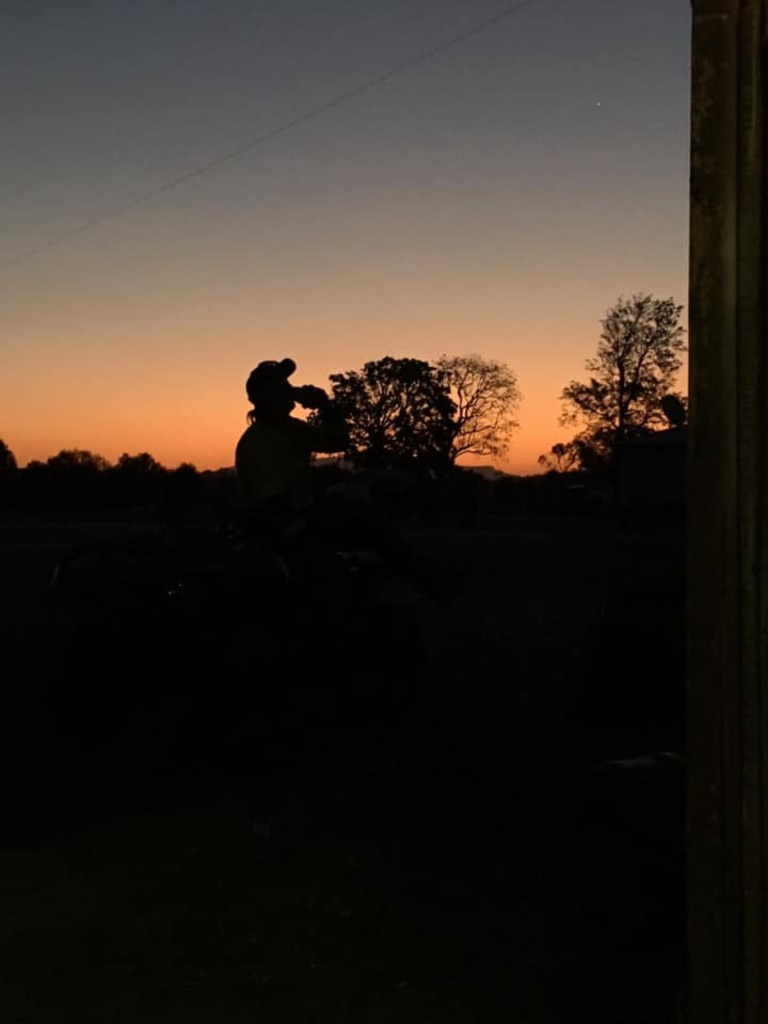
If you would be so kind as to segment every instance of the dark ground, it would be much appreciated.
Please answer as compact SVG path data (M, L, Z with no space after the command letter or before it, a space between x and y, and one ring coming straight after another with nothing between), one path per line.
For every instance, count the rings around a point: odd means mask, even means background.
M41 675L50 641L44 596L52 563L73 532L62 527L0 527L0 577L5 665L7 836L0 851L2 906L0 985L3 1021L21 1022L233 1022L257 1019L280 1022L660 1022L673 1020L682 964L679 812L664 781L655 803L642 784L617 801L590 780L589 766L604 756L670 745L664 690L681 683L670 646L683 639L664 602L664 582L671 576L669 546L657 537L621 541L595 526L558 524L424 535L419 539L444 558L470 561L471 571L465 593L447 613L419 605L428 641L423 693L397 735L347 751L338 737L326 741L335 757L301 756L286 747L263 768L263 749L233 771L231 752L202 729L170 773L135 734L126 753L107 741L79 777L65 755L41 752L57 725L45 711L77 682L60 671ZM603 603L615 619L597 667L589 635ZM36 821L35 835L13 826L20 808ZM617 597L617 585L628 585L635 598ZM327 657L318 651L318 680Z

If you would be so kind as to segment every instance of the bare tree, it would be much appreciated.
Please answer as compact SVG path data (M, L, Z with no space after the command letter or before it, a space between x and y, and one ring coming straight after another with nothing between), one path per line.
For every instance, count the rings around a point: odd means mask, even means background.
M450 389L455 408L453 416L453 440L451 448L452 462L462 455L502 456L508 448L511 436L518 425L515 417L521 400L517 377L513 370L503 362L487 359L476 353L462 356L441 356L436 365Z

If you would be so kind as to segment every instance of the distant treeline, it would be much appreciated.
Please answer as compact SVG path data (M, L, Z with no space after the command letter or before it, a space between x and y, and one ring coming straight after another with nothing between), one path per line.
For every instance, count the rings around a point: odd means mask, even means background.
M0 473L0 514L4 519L89 521L122 519L155 522L190 520L221 523L230 519L238 505L237 481L232 469L199 471L188 462L169 470L147 453L124 455L114 465L98 454L80 450L63 451L44 462L32 462L24 468L6 466ZM356 480L365 479L376 502L398 521L415 525L478 526L492 516L595 513L605 506L602 491L583 473L486 478L469 468L453 467L442 476L386 470L355 475ZM318 492L353 479L350 469L332 460L315 466L315 481Z
M34 461L19 469L7 467L0 471L0 510L6 518L18 515L49 518L66 514L76 518L125 513L146 518L168 518L175 515L214 514L232 502L235 489L234 476L229 470L199 472L193 464L185 463L173 469L164 467L148 453L133 455L124 454L114 465L100 455L85 450L64 450L44 462Z

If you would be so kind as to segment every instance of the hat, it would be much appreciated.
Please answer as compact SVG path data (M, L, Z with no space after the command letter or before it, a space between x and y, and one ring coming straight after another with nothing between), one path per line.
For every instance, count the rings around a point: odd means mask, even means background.
M252 371L246 383L246 392L250 401L255 404L261 396L285 387L289 377L296 371L296 363L291 359L287 358L280 361L272 360L261 361Z

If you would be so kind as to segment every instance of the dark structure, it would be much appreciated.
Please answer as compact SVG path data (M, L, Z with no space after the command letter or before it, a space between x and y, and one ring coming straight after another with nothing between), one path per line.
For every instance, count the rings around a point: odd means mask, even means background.
M651 525L657 522L682 521L686 505L687 455L687 428L682 426L654 432L645 437L624 442L617 450L616 505L620 518L626 522L640 522Z

